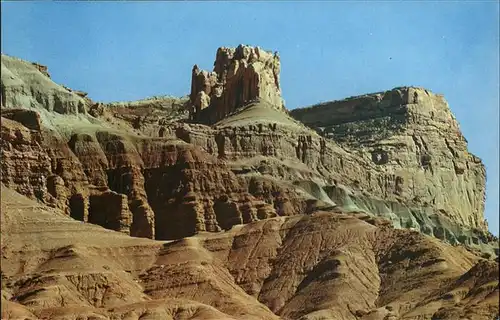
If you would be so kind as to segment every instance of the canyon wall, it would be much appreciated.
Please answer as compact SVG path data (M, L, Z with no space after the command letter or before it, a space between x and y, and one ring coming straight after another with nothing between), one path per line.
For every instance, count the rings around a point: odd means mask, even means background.
M273 206L252 196L236 177L223 163L196 147L178 140L131 137L125 135L119 136L106 131L98 131L94 133L74 133L68 141L50 131L29 129L23 123L2 117L2 185L61 210L76 219L96 224L135 236L162 239L175 239L195 234L200 231L214 232L229 228L235 224L246 223L277 215ZM12 110L11 114L17 114L25 110Z
M153 97L137 101L106 103L92 101L86 93L53 83L47 67L2 55L1 100L1 251L2 319L273 319L302 319L391 320L397 319L488 320L498 317L498 239L489 233L483 216L485 171L481 161L467 151L467 144L444 99L421 88L402 88L291 111L292 118L283 106L279 86L279 57L260 49L242 46L235 49L219 48L213 73L193 69L193 87L190 97Z

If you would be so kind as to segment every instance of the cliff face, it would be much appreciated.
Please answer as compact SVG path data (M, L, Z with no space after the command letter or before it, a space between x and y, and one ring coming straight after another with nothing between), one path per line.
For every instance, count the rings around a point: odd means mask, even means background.
M213 72L201 71L196 64L192 71L192 80L190 100L192 106L191 115L192 119L210 124L218 121L249 102L257 100L266 102L280 110L284 108L279 84L280 62L278 54L265 51L258 47L252 47L240 45L236 48L228 48L222 47L218 48Z
M211 128L199 125L184 125L176 130L176 136L184 141L201 146L208 152L225 160L235 173L242 177L251 177L255 180L276 179L281 185L291 183L300 195L311 203L316 200L319 206L332 205L348 211L362 211L389 219L395 227L410 228L446 240L452 243L462 242L476 243L486 241L482 236L475 235L473 230L485 228L482 212L473 220L462 219L465 215L460 208L454 207L453 193L447 195L448 185L440 184L431 189L433 197L438 195L450 203L448 208L454 208L458 214L448 214L434 203L424 203L408 190L414 190L412 185L408 186L407 169L392 170L374 162L371 153L365 154L353 148L339 146L334 141L321 136L294 122L281 112L274 112L265 106L258 104L250 106L240 113L227 118ZM256 121L248 120L261 111L266 113L266 119ZM415 180L416 188L426 188L425 180ZM485 187L478 181L478 187ZM478 169L483 170L480 164Z
M444 99L421 88L403 88L292 111L290 116L283 107L279 86L279 58L260 49L241 46L235 49L219 48L212 74L194 68L191 96L183 98L157 97L132 102L102 103L92 101L85 93L53 83L46 67L2 55L1 179L2 185L2 318L99 319L142 319L146 317L168 319L384 319L489 319L498 313L498 245L487 231L483 216L485 170L479 159L468 152L466 142Z
M431 207L461 224L487 230L483 215L485 192L485 169L480 159L467 151L467 143L460 130L457 122L443 97L421 88L398 88L390 91L326 103L308 108L292 110L291 115L296 119L313 128L321 135L357 152L359 156L370 160L383 171L395 174L396 193L418 205Z
M126 161L117 149L105 154L105 148L112 145L118 149L117 142L101 139L102 146L95 136L84 134L74 134L69 142L50 131L30 130L21 123L2 117L2 182L5 186L37 199L53 207L61 209L75 219L98 224L111 229L135 235L153 237L153 222L151 209L140 212L136 210L129 211L128 202L140 201L149 209L141 183L134 184L133 180L129 183L130 193L117 189L120 193L115 192L108 188L108 179L118 172L116 161ZM130 162L129 171L133 172L134 168Z
M247 223L277 215L273 206L252 196L247 189L224 164L196 147L178 140L120 136L104 131L98 131L94 134L74 133L67 142L53 133L29 129L21 123L2 117L2 181L6 187L12 188L21 193L63 210L75 219L98 224L107 228L127 233L133 236L153 238L164 239L175 239L191 235L200 231L214 232L229 228L235 224Z
M6 100L2 124L4 164L2 168L2 180L5 185L57 208L80 220L91 222L136 236L163 239L174 239L205 231L215 232L232 226L280 215L293 215L313 212L318 209L335 208L347 211L361 211L387 219L396 227L411 228L453 243L481 244L489 242L483 217L484 168L478 159L467 152L466 144L448 107L439 97L411 88L355 98L325 106L292 111L292 116L319 131L314 131L288 116L277 100L263 93L270 90L279 96L279 85L269 80L278 81L273 56L258 49L240 46L236 49L219 49L215 65L217 83L232 83L232 66L244 61L267 65L257 77L267 84L251 94L255 99L221 114L216 104L199 111L213 119L223 118L212 126L185 122L189 100L159 97L139 101L107 104L96 103L85 97L84 115L74 113L58 114L32 105L16 110L12 104L30 93L34 85L48 83L47 95L66 90L64 95L81 97L75 91L56 85L34 65L7 57L5 67L19 78L21 98ZM4 92L14 92L9 78L1 83ZM213 94L211 86L201 85L207 94ZM238 92L229 86L222 92Z

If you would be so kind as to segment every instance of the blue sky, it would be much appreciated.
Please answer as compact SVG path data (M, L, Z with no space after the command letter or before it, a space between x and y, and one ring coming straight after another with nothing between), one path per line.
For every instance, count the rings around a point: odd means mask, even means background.
M38 2L2 3L1 52L47 65L54 80L73 88L86 91L93 100L108 101L139 99L147 96L167 94L181 96L189 93L192 66L197 63L201 68L211 70L218 46L236 46L241 43L260 46L265 49L279 51L282 65L281 84L286 106L292 108L405 85L423 86L435 92L444 94L459 122L472 152L482 158L487 168L487 200L486 215L492 231L498 235L499 181L499 1L484 1L338 2L126 2L82 2L64 3Z

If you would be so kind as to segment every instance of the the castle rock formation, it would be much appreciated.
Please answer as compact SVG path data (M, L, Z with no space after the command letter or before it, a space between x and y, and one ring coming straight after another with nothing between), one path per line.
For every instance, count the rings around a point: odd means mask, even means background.
M228 48L222 47L218 49L213 72L201 71L196 64L192 71L192 81L190 99L192 106L191 115L192 119L208 124L216 122L248 103L257 100L266 102L280 110L284 109L279 82L280 66L280 60L277 53L268 52L258 47L240 45L236 48Z
M219 48L213 73L196 70L192 92L199 92L185 99L162 97L130 102L102 104L83 99L83 113L64 113L50 112L45 105L26 103L15 109L18 101L30 101L33 87L39 90L36 101L61 100L65 97L82 99L76 92L55 84L33 64L2 56L2 92L2 96L18 93L5 100L2 125L2 181L5 186L57 208L78 219L136 236L161 239L174 239L205 231L214 232L269 217L312 213L319 208L363 212L389 220L397 228L410 228L452 243L480 244L489 242L483 215L484 197L484 168L478 158L468 153L465 142L449 109L443 99L422 89L402 88L291 112L295 118L314 128L316 132L288 116L281 102L278 79L279 58L258 48L240 46L235 49ZM201 104L193 116L202 118L198 122L218 122L213 126L186 121L189 100L198 99ZM243 69L257 72L251 77ZM245 91L237 83L253 89Z

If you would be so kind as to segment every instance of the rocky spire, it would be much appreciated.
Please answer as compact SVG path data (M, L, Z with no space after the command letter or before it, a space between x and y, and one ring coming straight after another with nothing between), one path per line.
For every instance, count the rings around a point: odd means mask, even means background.
M249 102L258 100L266 102L278 110L284 110L279 82L280 64L280 59L277 53L268 52L258 47L240 45L236 48L220 47L217 51L213 72L201 71L196 64L192 72L192 81L190 98L191 102L191 118L201 122L210 123L216 122Z

